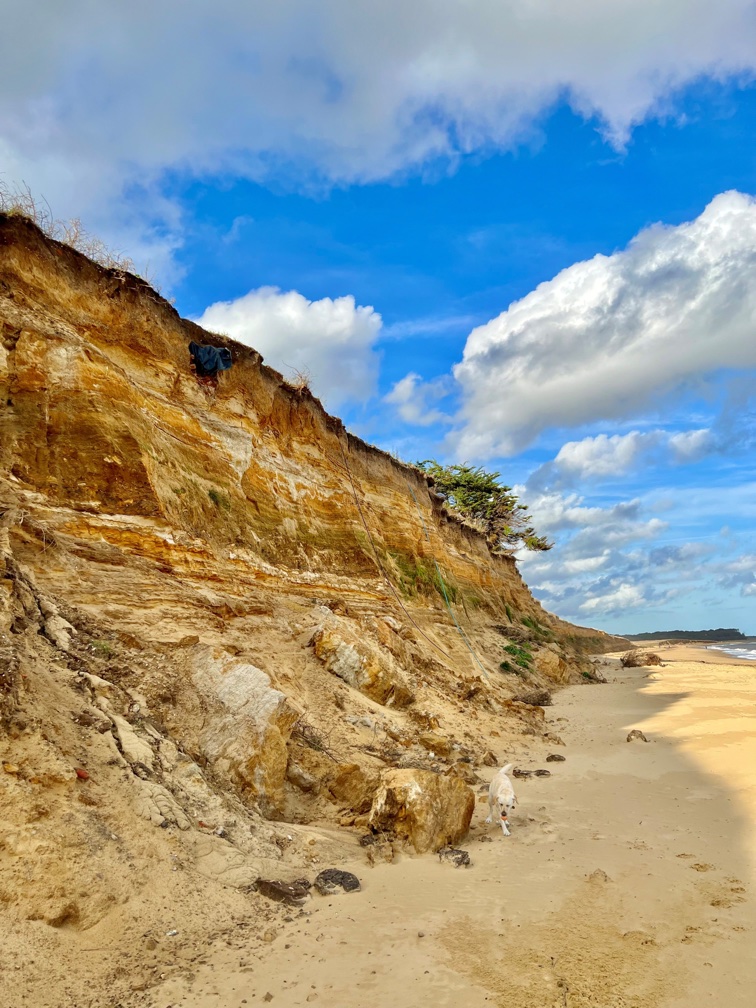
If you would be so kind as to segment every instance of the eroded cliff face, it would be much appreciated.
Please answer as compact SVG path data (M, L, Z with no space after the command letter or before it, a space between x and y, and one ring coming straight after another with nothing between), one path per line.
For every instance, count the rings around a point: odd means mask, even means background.
M475 780L475 765L491 747L504 758L508 746L544 736L543 710L511 699L526 688L568 682L590 672L589 653L621 646L617 639L566 624L542 610L523 583L511 558L491 555L482 535L448 515L422 474L353 437L305 391L292 389L254 351L197 329L140 280L102 269L21 219L0 216L0 722L3 843L0 849L0 898L22 941L47 958L46 970L26 975L39 1004L63 954L88 929L126 959L78 971L129 986L132 955L145 969L166 970L159 946L148 963L133 948L199 899L207 911L184 928L188 944L235 917L266 916L263 898L243 891L258 876L309 865L355 847L381 779L391 768L411 768ZM213 391L200 385L190 367L189 340L229 345L235 362ZM535 658L526 681L499 668L507 642L527 643ZM439 564L452 606L445 603L435 564Z

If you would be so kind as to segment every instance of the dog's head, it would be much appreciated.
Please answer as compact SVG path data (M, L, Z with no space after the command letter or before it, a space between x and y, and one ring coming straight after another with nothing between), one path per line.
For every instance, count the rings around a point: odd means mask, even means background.
M516 805L516 800L514 794L507 796L499 796L497 799L497 803L499 810L501 819L506 821Z

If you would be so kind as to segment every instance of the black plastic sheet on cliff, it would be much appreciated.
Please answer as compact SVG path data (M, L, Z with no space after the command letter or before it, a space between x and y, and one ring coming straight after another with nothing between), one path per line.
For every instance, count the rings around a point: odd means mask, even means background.
M189 349L196 372L200 377L215 377L218 372L230 369L233 363L231 352L226 347L216 347L208 345L201 345L193 341L189 345Z

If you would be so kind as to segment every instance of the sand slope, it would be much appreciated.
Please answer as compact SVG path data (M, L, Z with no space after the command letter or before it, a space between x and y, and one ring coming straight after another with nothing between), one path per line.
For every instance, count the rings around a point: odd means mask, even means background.
M369 868L356 842L352 867L364 881L364 892L338 898L314 898L304 914L280 908L264 943L247 939L242 931L226 937L197 959L190 972L128 1002L128 1006L200 1008L270 1003L286 1007L311 1003L347 1008L365 1005L536 1008L746 1008L756 997L752 839L756 818L756 663L726 661L727 655L671 647L661 668L624 670L608 658L609 686L566 688L547 714L567 746L542 749L566 755L566 763L548 763L520 752L498 753L524 767L548 766L552 777L517 781L519 803L509 840L483 824L486 806L481 796L467 847L473 858L472 868L458 871L431 858L405 858L398 864ZM629 730L638 727L646 733L650 743L624 741Z

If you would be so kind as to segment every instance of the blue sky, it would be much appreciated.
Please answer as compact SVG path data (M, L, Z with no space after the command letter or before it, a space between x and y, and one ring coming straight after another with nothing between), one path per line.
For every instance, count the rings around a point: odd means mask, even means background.
M11 3L0 59L0 176L7 185L29 184L62 217L77 217L151 274L183 313L255 346L283 373L306 369L327 407L363 437L409 460L430 457L484 464L516 487L555 546L548 554L521 557L523 575L547 608L569 619L619 632L732 625L756 634L756 469L753 458L756 399L756 8L750 0L725 0L714 8L700 0L576 0L569 5L508 0L417 0L416 4L285 0L274 7L237 0L135 3L127 12L77 0L64 12L51 2L42 33L31 26L25 5Z

